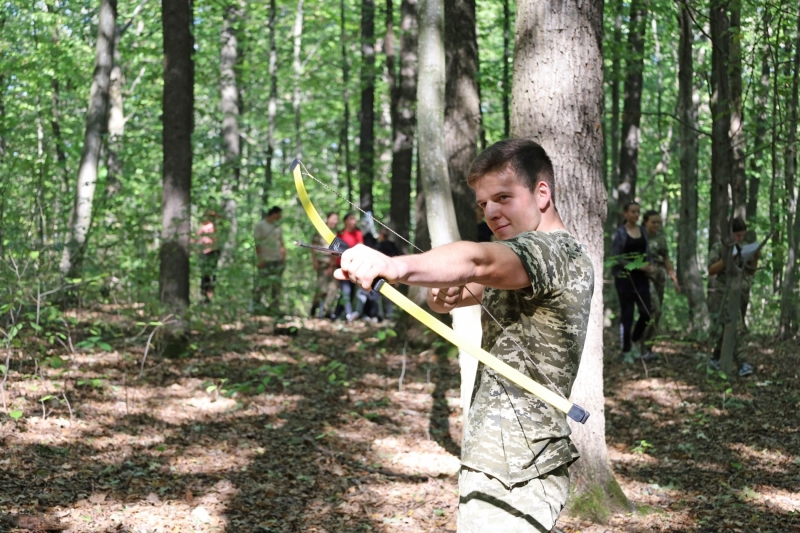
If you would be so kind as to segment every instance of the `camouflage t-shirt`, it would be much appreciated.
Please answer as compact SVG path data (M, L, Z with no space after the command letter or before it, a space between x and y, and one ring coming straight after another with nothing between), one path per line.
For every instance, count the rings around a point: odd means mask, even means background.
M663 266L669 258L667 245L665 236L663 232L660 232L653 236L648 235L648 244L653 262L658 265Z
M545 386L558 392L568 398L577 372L584 344L594 284L592 263L583 247L565 229L552 232L527 232L502 242L520 257L531 281L531 287L515 290L483 289L483 304L500 323L501 327L483 310L483 347L501 360ZM572 463L580 455L569 438L570 431L565 414L535 397L481 364L462 446L462 464L490 475L508 485L538 477L562 465Z

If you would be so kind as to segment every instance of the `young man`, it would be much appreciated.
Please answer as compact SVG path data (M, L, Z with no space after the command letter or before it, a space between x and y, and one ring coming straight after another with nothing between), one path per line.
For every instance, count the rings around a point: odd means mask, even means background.
M282 231L278 223L282 215L282 209L274 205L257 224L254 229L254 238L256 249L258 271L257 275L254 298L254 309L258 312L267 312L276 317L280 312L280 301L282 277L286 262L286 252L283 240ZM267 299L264 303L264 293L268 294Z
M708 258L708 273L710 277L708 295L708 304L713 326L712 335L716 335L716 342L710 363L711 367L718 370L720 366L720 359L724 333L725 316L728 301L726 292L728 279L723 243L719 240L711 248ZM741 378L753 374L753 368L746 360L745 350L747 329L744 320L749 302L749 295L760 254L760 250L746 261L742 275L742 283L739 306L739 313L736 325L737 329L736 342L734 349L734 362L739 369L738 373ZM732 233L734 240L734 256L739 254L744 243L747 228L745 223L742 219L737 217L732 222Z
M344 252L336 278L350 280L367 289L376 278L429 287L428 302L435 311L446 312L460 306L483 304L483 347L501 360L568 398L577 372L585 339L594 282L591 261L583 247L567 232L555 206L555 186L551 161L538 143L515 139L499 142L482 152L473 163L468 181L497 241L488 243L455 242L421 254L390 258L361 245ZM498 531L506 533L551 531L570 491L567 467L579 456L569 437L570 431L564 414L484 367L479 371L462 446L458 529L463 533Z

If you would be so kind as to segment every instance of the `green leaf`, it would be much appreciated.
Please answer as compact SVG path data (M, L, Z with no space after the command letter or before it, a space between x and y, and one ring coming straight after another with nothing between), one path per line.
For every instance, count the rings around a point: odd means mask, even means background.
M9 415L12 419L16 420L20 419L23 415L23 411L20 410L10 411Z
M738 462L733 462L732 461L731 466L738 470L740 470L743 468L743 464Z
M95 345L101 349L105 351L113 351L113 350L112 346L105 342L100 341Z
M50 400L54 398L52 395L46 395L39 400L40 402L44 402Z
M2 375L5 375L7 371L7 369L5 365L0 364L0 373L2 373Z

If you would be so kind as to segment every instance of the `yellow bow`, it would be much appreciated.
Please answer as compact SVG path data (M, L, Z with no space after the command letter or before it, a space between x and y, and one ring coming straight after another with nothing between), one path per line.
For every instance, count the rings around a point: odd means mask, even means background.
M577 422L585 423L590 415L586 410L553 392L481 348L464 339L452 329L431 315L383 280L379 278L372 288L393 302L399 307L460 349L471 355L483 364L540 399L550 404ZM319 233L332 250L345 251L349 246L334 234L324 221L311 202L303 182L300 160L295 159L290 168L293 175L299 198L307 215Z

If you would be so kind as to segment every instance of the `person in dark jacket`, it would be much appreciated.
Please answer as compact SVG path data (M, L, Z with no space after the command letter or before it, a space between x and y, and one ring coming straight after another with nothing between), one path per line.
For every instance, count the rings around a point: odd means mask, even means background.
M615 261L612 271L621 309L620 332L623 357L626 362L632 362L638 355L647 362L656 359L656 355L648 350L641 351L633 346L642 339L648 324L652 319L652 312L648 274L652 269L646 230L639 225L640 207L637 202L630 202L624 206L623 213L626 222L618 228L613 238L611 257ZM634 327L634 308L638 308L639 316Z

